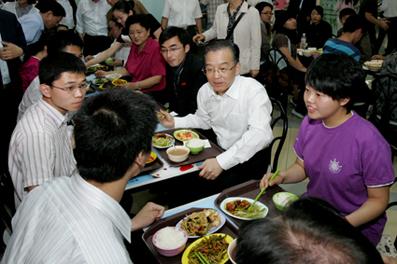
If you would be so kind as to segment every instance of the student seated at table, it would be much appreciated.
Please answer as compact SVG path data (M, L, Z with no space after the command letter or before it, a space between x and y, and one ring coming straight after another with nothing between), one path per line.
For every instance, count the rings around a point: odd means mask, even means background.
M13 232L1 263L93 263L132 263L124 244L124 239L131 244L131 232L149 225L162 216L164 210L163 206L148 202L132 220L119 204L128 181L139 173L144 166L151 148L151 139L156 125L155 104L145 95L124 89L118 89L89 98L74 118L75 126L74 132L75 144L74 154L77 162L77 169L70 178L66 175L48 182L32 191L22 203L13 219Z
M280 264L290 263L303 264L344 264L348 263L373 264L383 264L382 258L374 246L357 230L338 214L337 210L327 203L319 199L306 197L295 202L283 213L279 217L262 219L251 222L241 227L239 236L237 242L237 254L236 259L239 264L265 263Z
M357 15L357 14L354 9L350 8L343 8L339 13L339 21L342 26L339 30L338 28L337 35L335 36L340 37L343 32L343 26L346 21L347 18L352 15Z
M65 52L70 53L81 59L82 57L83 46L83 42L79 35L75 32L71 30L66 31L60 31L48 38L46 48L46 54L52 54L60 52ZM28 108L39 100L42 96L39 88L40 84L39 76L36 76L31 82L27 88L18 107L18 115L17 120L20 120L25 112Z
M310 24L307 28L306 34L308 47L311 47L322 48L327 40L332 37L332 28L330 24L326 21L323 20L323 16L324 12L323 8L320 6L315 6L313 10L311 11L310 20Z
M192 128L213 129L217 137L218 144L226 151L213 158L205 160L199 175L208 180L215 180L212 186L219 191L226 187L246 181L253 178L260 178L262 172L267 170L262 165L269 162L268 152L265 148L269 145L273 137L270 125L272 106L266 91L262 85L252 78L239 76L240 67L239 60L239 48L229 40L214 40L209 42L205 48L205 65L204 69L208 82L201 87L197 96L197 111L184 117L173 117L163 110L164 117L159 121L167 128Z
M17 124L11 138L8 159L9 168L15 191L15 202L16 208L28 193L37 186L42 184L46 181L59 176L71 176L75 169L75 161L73 156L71 139L68 133L67 123L69 119L68 113L79 109L83 101L88 86L85 80L85 66L80 59L71 54L63 52L49 55L41 61L39 74L40 82L40 90L42 97L36 103L29 107Z
M113 72L99 71L95 73L97 77L104 77L109 74L117 72L123 75L131 75L132 81L128 83L123 87L135 90L139 90L150 95L160 102L164 102L165 77L166 73L164 61L160 53L160 47L158 42L152 38L150 26L150 21L148 15L135 15L127 18L126 26L129 30L129 35L132 41L132 44L129 56L124 68Z
M159 42L161 47L160 51L167 64L166 85L166 96L170 109L182 116L195 112L197 108L196 98L199 88L208 81L202 71L204 63L202 59L191 52L190 47L190 39L187 31L184 29L176 27L169 27L160 34Z
M332 39L327 40L323 48L323 52L327 53L346 54L354 59L359 62L361 58L361 53L359 49L354 45L359 42L365 33L365 26L363 18L357 15L350 15L346 20L343 26L343 30L342 34L338 38Z
M390 146L374 126L355 112L351 110L356 96L361 93L360 88L365 81L364 74L361 66L350 57L338 54L324 54L312 62L306 77L306 87L304 95L304 99L308 112L301 124L294 147L297 157L296 161L286 171L281 171L278 177L269 183L269 175L265 175L260 184L264 186L285 183L293 183L300 182L309 178L306 195L320 198L330 203L344 216L349 223L356 227L375 245L379 242L386 220L386 216L384 212L389 200L389 189L395 178L392 164Z

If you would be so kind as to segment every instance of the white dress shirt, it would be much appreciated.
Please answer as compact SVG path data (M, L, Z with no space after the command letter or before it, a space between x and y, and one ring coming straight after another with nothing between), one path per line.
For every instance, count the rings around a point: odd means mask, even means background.
M100 0L96 3L91 0L80 0L77 7L76 16L76 30L81 34L85 33L91 36L107 36L108 34L107 25L107 21L106 16L111 7L106 0Z
M254 154L268 146L273 138L272 130L270 125L272 108L271 103L264 87L254 79L246 77L236 76L232 86L221 96L215 93L209 83L204 84L198 92L197 101L198 106L195 114L190 114L184 117L175 117L175 127L180 128L197 128L208 129L212 128L217 136L218 145L227 150L216 157L217 161L224 170L231 168L250 159Z
M198 0L165 0L164 5L163 13L162 17L168 18L168 26L173 26L185 28L186 26L196 25L195 19L201 18L202 14Z
M71 176L76 168L76 164L72 150L71 139L69 135L67 126L68 116L63 115L57 110L40 98L39 101L28 109L17 124L12 135L10 143L8 160L9 168L15 191L15 203L17 207L23 198L27 195L25 188L31 186L39 185L55 177L62 176Z
M397 17L397 1L395 0L382 0L382 3L379 9L384 12L383 14L385 18L388 18Z
M236 17L236 20L243 13L247 13L241 19L234 29L233 36L234 43L239 47L240 53L239 59L241 66L240 73L245 74L250 72L250 70L259 70L260 66L261 37L260 18L258 10L254 7L248 8L248 4L244 1ZM215 16L215 19L212 27L203 33L205 37L205 42L216 38L221 39L225 39L227 35L227 28L229 20L227 9L228 4L223 4L218 6Z
M132 263L123 242L123 238L130 242L131 220L116 200L87 182L80 176L76 174L71 177L60 177L33 190L22 203L12 221L13 233L6 250L2 264L36 264L41 263L56 264L107 264L112 263L123 264Z
M69 1L70 0L57 0L58 3L61 4L64 9L66 14L65 17L63 17L59 24L67 26L69 29L73 29L75 25L74 23L73 16L73 9Z
M45 28L44 22L40 12L37 9L37 12L31 12L18 18L18 20L20 23L24 33L27 44L28 45L32 44L38 41L40 38Z
M40 84L39 78L37 75L29 85L23 95L23 97L18 107L18 111L17 122L21 119L23 115L29 107L39 101L40 98L42 98L42 95L39 88Z

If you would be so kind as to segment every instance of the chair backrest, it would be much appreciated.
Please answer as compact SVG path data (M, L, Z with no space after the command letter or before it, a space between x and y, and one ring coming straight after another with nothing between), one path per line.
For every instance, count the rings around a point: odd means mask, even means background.
M276 65L279 70L281 70L287 67L288 66L288 62L284 55L277 49L273 48L269 50L268 55L268 60L275 65Z
M272 158L271 166L273 172L277 169L278 165L278 160L281 153L282 148L285 142L288 130L288 118L286 110L280 101L276 99L271 97L270 99L273 107L272 114L271 128L274 130L275 125L281 125L281 135L279 135L275 136L271 143L269 147L270 150L273 154L273 148L276 147L275 152L274 150L274 155ZM275 143L278 142L278 144Z

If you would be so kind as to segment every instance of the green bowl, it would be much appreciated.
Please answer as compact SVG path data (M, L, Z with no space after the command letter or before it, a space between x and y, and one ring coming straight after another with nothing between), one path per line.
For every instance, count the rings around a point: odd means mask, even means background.
M299 198L300 197L295 194L288 192L279 192L275 194L274 194L272 198L274 204L277 209L281 211L285 210L290 204L299 199Z
M187 140L186 147L188 147L190 149L190 153L193 154L198 154L202 151L204 150L204 141L200 139L194 138L196 139L192 139L188 141Z

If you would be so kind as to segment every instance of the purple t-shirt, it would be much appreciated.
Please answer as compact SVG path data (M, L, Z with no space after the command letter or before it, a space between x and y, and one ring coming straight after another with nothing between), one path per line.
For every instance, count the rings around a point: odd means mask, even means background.
M306 116L302 122L294 147L298 157L303 160L306 174L310 180L307 189L307 195L320 198L327 201L338 209L342 215L347 215L359 208L368 198L367 188L391 185L394 180L394 175L389 145L373 125L355 113L352 117L339 126L332 128L328 128L319 120L311 120ZM386 220L385 213L376 219L360 227L363 233L375 246L380 240Z

